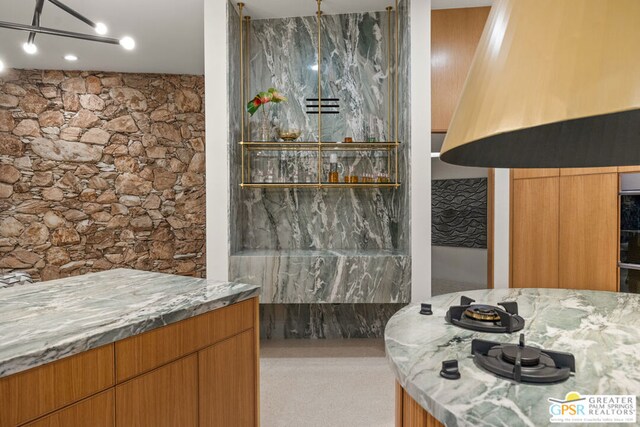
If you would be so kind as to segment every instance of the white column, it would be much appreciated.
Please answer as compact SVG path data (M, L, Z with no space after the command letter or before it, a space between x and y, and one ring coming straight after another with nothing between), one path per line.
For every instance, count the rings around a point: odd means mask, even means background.
M410 156L411 168L411 243L412 265L412 302L419 302L431 296L431 137L431 85L430 52L431 0L410 0L410 8L409 12L411 44L411 152Z
M228 280L229 238L228 228L229 224L229 200L228 131L228 106L225 95L220 97L220 93L226 93L228 87L227 76L228 43L227 38L227 0L204 0L204 47L205 71L206 171L206 270L208 278Z
M510 186L509 169L495 169L494 208L494 288L509 288L509 261L510 205Z

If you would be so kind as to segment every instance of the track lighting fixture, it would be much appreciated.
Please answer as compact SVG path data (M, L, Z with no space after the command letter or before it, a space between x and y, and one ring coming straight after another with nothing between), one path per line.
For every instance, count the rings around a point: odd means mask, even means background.
M29 32L28 38L22 47L25 52L32 55L37 53L37 47L35 43L36 34L41 34L72 38L109 44L120 45L127 50L131 50L135 48L135 42L131 37L127 36L120 39L104 37L108 30L107 26L101 22L94 22L74 10L58 0L46 0L47 1L77 19L92 27L97 35L79 33L44 27L40 26L40 20L42 13L45 0L40 0L36 0L36 3L31 25L0 21L0 28L4 28Z
M37 46L32 42L25 42L22 46L23 50L28 54L33 55L37 53Z

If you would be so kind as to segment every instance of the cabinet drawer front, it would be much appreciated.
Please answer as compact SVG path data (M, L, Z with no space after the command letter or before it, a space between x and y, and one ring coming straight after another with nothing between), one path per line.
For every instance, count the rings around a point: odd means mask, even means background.
M197 427L198 398L198 356L194 354L116 386L116 427Z
M49 415L23 427L114 427L114 391L111 389L107 391Z
M117 382L123 381L189 354L250 328L254 327L254 310L255 298L245 301L169 325L143 334L120 341L115 344Z
M114 384L114 371L113 344L81 353L70 357L1 379L0 380L0 427L12 427L34 419L108 388Z

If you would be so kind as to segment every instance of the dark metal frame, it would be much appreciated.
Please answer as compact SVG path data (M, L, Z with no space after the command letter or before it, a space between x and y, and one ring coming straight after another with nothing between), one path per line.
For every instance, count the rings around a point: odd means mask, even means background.
M110 44L121 44L118 39L107 37L55 29L40 26L40 20L42 13L45 0L36 0L36 3L31 25L0 21L0 28L4 28L21 31L25 31L29 32L28 43L33 43L37 33L42 34L79 39ZM96 27L96 23L87 18L73 9L64 4L58 0L46 0L54 5L79 20L94 28Z

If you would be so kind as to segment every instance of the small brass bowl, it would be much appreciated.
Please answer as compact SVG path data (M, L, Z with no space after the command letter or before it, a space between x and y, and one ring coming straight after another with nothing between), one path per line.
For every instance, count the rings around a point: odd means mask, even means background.
M283 141L287 141L289 142L294 141L300 137L301 133L301 131L297 129L278 129L277 131L279 138L283 140Z

